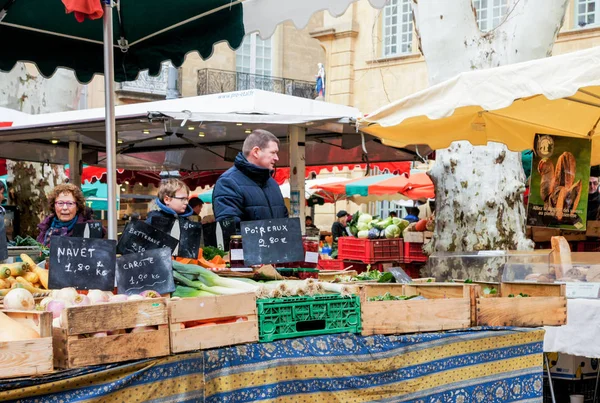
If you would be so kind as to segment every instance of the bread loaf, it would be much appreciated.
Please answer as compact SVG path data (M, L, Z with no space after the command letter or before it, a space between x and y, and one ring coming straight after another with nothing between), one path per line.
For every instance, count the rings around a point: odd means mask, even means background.
M551 261L554 266L555 264L556 272L556 278L561 279L565 273L572 269L571 252L570 247L567 241L564 237L560 236L553 236L551 239L552 252Z

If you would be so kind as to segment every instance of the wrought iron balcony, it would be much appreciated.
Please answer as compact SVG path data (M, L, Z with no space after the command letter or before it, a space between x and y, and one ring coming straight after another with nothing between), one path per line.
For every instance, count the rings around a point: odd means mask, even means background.
M130 95L137 97L156 99L165 99L167 94L168 82L168 77L169 63L163 63L160 72L158 76L149 76L147 71L142 71L136 80L125 82L118 84L116 91L119 96L125 96Z
M212 69L200 69L198 73L197 95L203 95L245 90L254 89L258 89L305 98L312 99L316 98L315 84L311 82L270 76L265 76L247 73Z

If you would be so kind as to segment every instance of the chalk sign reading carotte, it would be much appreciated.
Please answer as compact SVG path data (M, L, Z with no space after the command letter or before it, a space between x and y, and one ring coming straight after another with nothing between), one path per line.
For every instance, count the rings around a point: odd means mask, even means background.
M66 287L74 287L78 289L97 289L109 291L114 290L116 255L116 241L90 238L65 237L53 236L50 242L49 289L60 289Z
M178 240L142 221L133 221L127 224L119 241L117 247L120 254L124 255L132 253L138 253L161 248L168 248L172 251L177 247Z
M301 228L299 218L287 218L285 219L261 220L245 222L241 222L241 228L242 242L244 254L244 261L247 266L266 264L290 262L299 262L304 261L304 251L302 241Z
M162 294L169 293L175 291L175 287L172 272L172 260L170 248L162 248L139 253L124 255L117 259L117 284L118 292L126 295L138 294L147 290L152 290Z

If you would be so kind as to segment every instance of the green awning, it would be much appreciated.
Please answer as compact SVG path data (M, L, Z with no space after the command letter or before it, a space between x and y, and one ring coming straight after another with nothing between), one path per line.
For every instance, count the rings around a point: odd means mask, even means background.
M226 0L147 0L143 1L121 0L113 12L115 77L118 82L135 80L140 70L149 69L150 76L159 74L162 62L169 60L177 67L181 66L187 53L197 50L204 59L212 55L214 43L227 41L232 48L240 47L244 34L242 3ZM10 71L18 61L29 61L35 63L41 74L47 77L51 76L59 66L74 70L79 81L85 83L89 82L95 74L103 74L103 19L78 23L72 14L66 14L64 4L59 0L0 0L0 10L7 8L6 16L0 22L0 36L2 44L0 52L0 70Z

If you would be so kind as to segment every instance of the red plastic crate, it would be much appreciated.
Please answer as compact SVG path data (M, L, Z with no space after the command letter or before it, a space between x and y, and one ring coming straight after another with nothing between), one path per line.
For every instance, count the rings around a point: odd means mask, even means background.
M335 259L319 259L318 264L320 270L344 270L344 264L343 260Z
M404 257L403 261L406 263L417 262L426 262L428 257L423 253L422 249L424 244L420 243L414 243L404 242Z
M583 252L600 252L600 242L596 241L579 241L576 246L578 247L576 249L571 246L572 251Z
M342 237L338 239L338 258L345 260L354 260L361 261L365 263L387 262L394 261L401 261L403 254L403 243L402 239L377 239L373 240L350 237Z

